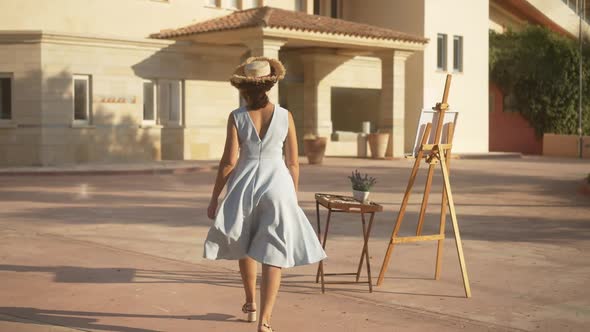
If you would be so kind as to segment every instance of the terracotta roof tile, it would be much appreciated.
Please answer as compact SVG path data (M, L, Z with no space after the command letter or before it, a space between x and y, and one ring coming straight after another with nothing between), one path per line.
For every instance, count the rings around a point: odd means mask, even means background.
M164 30L150 37L165 39L211 32L232 30L245 28L260 27L282 28L303 31L327 33L339 35L373 38L387 40L397 40L422 43L427 43L426 38L408 34L385 28L323 16L311 15L305 13L269 7L260 7L247 10L237 11L229 15L213 19L176 29Z

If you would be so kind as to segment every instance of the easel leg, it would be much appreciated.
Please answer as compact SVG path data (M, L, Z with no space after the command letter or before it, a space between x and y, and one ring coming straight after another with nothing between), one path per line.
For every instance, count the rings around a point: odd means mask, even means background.
M451 190L449 176L447 166L445 160L444 154L441 154L441 166L445 190L447 194L449 210L450 211L453 228L455 236L456 242L457 251L463 279L465 292L467 298L471 297L471 293L466 267L462 246L462 243L455 210L454 203Z
M418 221L416 232L416 237L422 234L423 223L428 203L429 195L431 188L432 180L434 172L435 165L431 164L428 169L428 173L422 200Z
M402 222L411 192L419 167L419 165L422 160L423 151L420 151L417 157L409 179L409 180L400 209L392 234L380 272L377 283L377 286L381 285L384 279L384 275L387 270L391 255L393 251L394 247L394 239L397 235Z
M443 188L441 207L440 223L439 230L439 234L444 235L445 233L446 216L446 212L447 198L446 192ZM440 278L441 267L444 239L438 240L436 261L435 276L435 280L439 280Z
M397 218L384 259L377 282L377 286L381 285L383 281L385 272L387 271L388 266L394 247L394 239L397 235L402 222L411 192L413 186L425 151L421 149L417 154L416 158L408 183ZM432 125L429 123L426 127L421 140L421 145L425 144L429 138Z
M447 193L444 187L443 188L442 193L440 217L439 234L444 237L438 241L437 250L437 254L435 272L435 280L439 280L440 278L442 263L442 254L444 242L444 238L446 225L446 221ZM448 126L447 130L448 143L452 144L454 133L454 124L450 123ZM453 152L449 149L445 151L446 168L448 173L450 174L451 154Z
M440 215L439 234L443 236L443 239L438 240L438 244L436 248L436 268L434 272L434 279L439 281L440 277L440 273L442 266L442 253L444 242L445 228L447 220L447 192L443 186L443 190L440 208ZM450 171L451 161L451 150L447 150L445 161L448 173ZM452 125L449 131L449 137L453 137L453 130ZM444 167L444 162L441 162L441 166Z

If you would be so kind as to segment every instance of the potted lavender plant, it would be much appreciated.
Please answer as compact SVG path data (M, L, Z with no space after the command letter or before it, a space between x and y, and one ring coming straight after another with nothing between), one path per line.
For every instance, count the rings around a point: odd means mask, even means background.
M370 190L376 182L376 180L374 177L370 177L366 173L363 177L357 169L348 177L352 184L353 194L353 198L359 201L364 203L368 201Z

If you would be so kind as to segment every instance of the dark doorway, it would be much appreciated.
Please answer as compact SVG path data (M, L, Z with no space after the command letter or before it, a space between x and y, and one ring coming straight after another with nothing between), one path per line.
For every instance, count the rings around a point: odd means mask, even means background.
M333 131L341 131L362 132L362 121L370 121L373 131L378 120L380 89L343 88L337 87L331 88L331 115Z

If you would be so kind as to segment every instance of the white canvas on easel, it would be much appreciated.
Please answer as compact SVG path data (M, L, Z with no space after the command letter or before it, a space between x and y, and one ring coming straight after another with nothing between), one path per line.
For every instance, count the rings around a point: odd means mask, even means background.
M417 153L420 149L421 145L421 139L428 123L431 123L433 126L427 141L426 144L433 144L435 139L436 127L437 126L439 113L436 111L429 109L423 109L421 113L417 128L415 141L413 150L412 151L412 156L416 157ZM458 116L458 112L450 110L445 112L445 116L443 120L443 129L440 143L445 143L449 142L448 131L448 124L453 123L456 129L456 124Z

